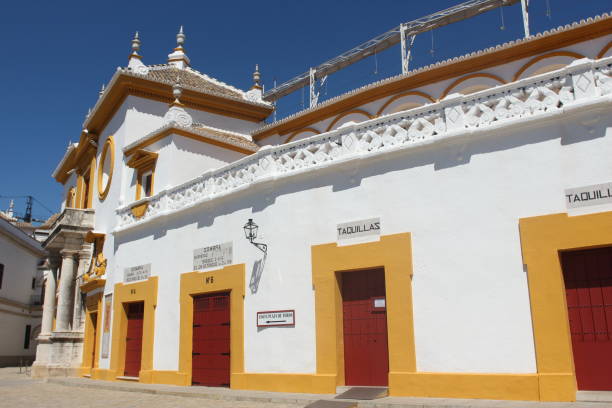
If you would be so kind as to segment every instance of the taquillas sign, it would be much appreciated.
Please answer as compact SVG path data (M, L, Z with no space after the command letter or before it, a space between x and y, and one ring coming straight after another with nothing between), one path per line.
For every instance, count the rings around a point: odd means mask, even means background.
M374 218L370 219L352 222L340 224L337 225L337 236L338 240L348 239L358 237L372 235L380 235L380 229L381 227L380 218Z
M564 190L565 194L567 208L577 208L586 206L612 203L612 183L593 185Z

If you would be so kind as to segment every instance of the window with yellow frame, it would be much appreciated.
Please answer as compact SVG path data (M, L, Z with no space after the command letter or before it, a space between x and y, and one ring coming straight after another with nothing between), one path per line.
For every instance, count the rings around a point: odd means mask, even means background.
M142 198L152 196L154 193L155 167L158 154L153 152L147 151L143 149L140 149L132 154L127 163L128 166L136 170L136 195L135 200L139 200Z

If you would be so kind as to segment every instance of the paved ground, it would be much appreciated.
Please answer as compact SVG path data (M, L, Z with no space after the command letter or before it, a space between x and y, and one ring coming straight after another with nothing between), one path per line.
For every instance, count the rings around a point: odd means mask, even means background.
M257 391L233 390L221 388L195 387L186 387L120 382L99 381L83 378L51 378L46 381L32 379L24 374L19 374L19 368L0 368L0 408L168 408L172 407L191 408L291 408L304 407L316 400L322 399L331 400L335 395L277 393ZM582 392L583 401L571 403L550 403L519 401L499 401L483 400L387 397L371 401L359 401L358 408L612 408L612 393L586 393Z
M19 374L19 368L0 368L0 407L15 408L111 408L168 408L172 407L193 408L295 408L304 406L295 404L248 401L228 401L199 398L187 398L179 396L159 395L147 393L119 391L106 389L79 388L52 383L46 383L40 380L34 380L23 374Z

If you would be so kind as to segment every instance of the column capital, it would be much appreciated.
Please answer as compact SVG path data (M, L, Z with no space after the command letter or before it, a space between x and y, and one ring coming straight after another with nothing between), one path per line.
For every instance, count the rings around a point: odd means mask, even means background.
M88 251L78 251L78 256L79 260L86 260L90 258L92 254Z
M54 269L58 269L60 265L61 260L61 256L57 253L55 253L53 254L48 256L49 267L53 270Z
M78 254L80 252L76 250L63 249L59 251L63 259L64 258L73 257L73 256Z

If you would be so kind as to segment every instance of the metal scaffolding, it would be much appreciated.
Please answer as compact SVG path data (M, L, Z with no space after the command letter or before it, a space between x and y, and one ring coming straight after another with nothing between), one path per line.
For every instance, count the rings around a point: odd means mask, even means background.
M310 108L318 104L319 94L317 87L317 80L324 80L329 75L374 54L382 51L400 42L402 43L402 72L407 73L410 56L410 51L416 35L421 33L475 16L502 6L509 6L521 1L526 34L528 36L528 25L527 8L528 0L470 0L452 7L415 20L404 23L346 52L283 83L264 93L263 99L269 101L275 101L305 86L310 85Z

